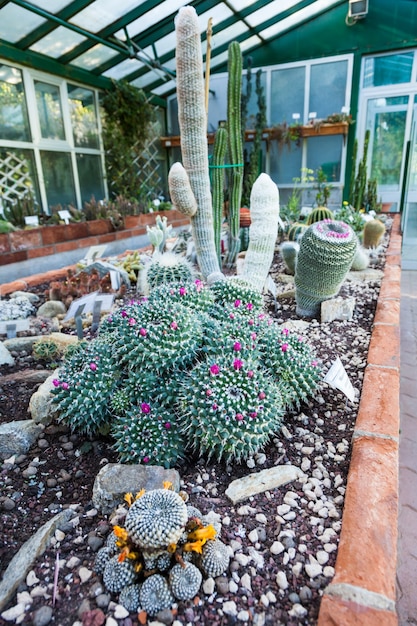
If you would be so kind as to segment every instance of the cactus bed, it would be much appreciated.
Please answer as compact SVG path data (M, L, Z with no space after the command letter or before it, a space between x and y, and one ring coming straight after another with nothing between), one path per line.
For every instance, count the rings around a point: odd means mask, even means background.
M320 518L313 510L300 482L296 482L233 506L224 491L233 479L279 464L292 464L303 468L307 476L318 476L314 489L323 491L334 504L338 517L342 515L344 486L349 464L349 441L357 410L342 394L323 384L317 397L295 407L283 416L284 430L247 464L226 463L189 456L177 464L191 503L206 513L213 510L224 522L221 535L224 543L231 545L241 544L242 557L234 561L236 587L219 581L213 598L200 590L198 603L189 600L179 601L176 618L180 624L193 623L226 626L237 618L217 613L224 602L236 602L236 612L248 611L252 617L248 625L262 618L265 624L314 625L317 619L321 592L330 580L322 574L311 579L303 570L307 553L315 554L324 547L319 538L318 526L311 523L313 517ZM43 435L25 457L16 459L14 465L3 464L0 491L0 522L2 526L2 543L0 549L0 574L23 542L58 511L71 504L78 503L79 525L75 528L68 527L59 547L60 557L66 564L75 555L80 563L60 569L58 581L59 596L54 612L62 626L73 625L78 618L79 604L88 602L90 617L84 616L84 623L91 623L101 615L113 616L112 604L98 606L93 590L102 579L94 573L85 584L80 581L80 566L92 571L97 547L104 541L109 529L108 518L92 511L91 496L94 479L103 463L116 461L117 456L105 436L95 436L91 442L78 434L71 434L65 426L54 424L47 427ZM342 294L355 296L357 303L353 322L311 323L303 334L313 341L321 360L328 367L339 354L355 388L360 391L368 344L378 291L378 283L344 283ZM35 377L44 363L29 356L19 356L14 367L0 366L1 411L0 424L28 417L26 411L30 396L38 384ZM40 582L52 591L57 548L51 546L35 564L34 571ZM287 323L296 319L294 298L281 299L277 312L269 295L266 299L267 310L279 321ZM33 623L33 614L46 605L51 605L51 598L35 597L22 620L24 624ZM294 520L285 519L289 491L294 494L298 503ZM292 558L285 564L281 554L273 555L269 550L277 540L281 543ZM272 266L273 276L285 270L280 258L276 253ZM296 597L297 593L306 612L301 616L294 616ZM338 528L338 518L324 518L323 528ZM328 553L327 568L334 565L336 554L335 550ZM131 622L122 619L117 622L123 626L138 622L135 615L130 613ZM249 576L251 593L242 586L245 574ZM300 573L295 577L291 568L301 562ZM288 588L282 581L276 574L285 572ZM223 580L234 581L229 571ZM329 473L320 477L321 466ZM5 608L16 605L16 597ZM38 467L31 477L29 468ZM263 567L259 566L258 558L263 558ZM269 600L262 595L270 591ZM263 514L268 523L261 522ZM300 550L305 544L307 552ZM337 545L337 535L332 541Z

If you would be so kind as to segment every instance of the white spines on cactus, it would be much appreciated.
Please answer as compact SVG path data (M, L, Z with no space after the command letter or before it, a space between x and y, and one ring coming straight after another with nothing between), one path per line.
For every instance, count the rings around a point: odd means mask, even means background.
M207 143L207 116L205 108L205 97L200 30L197 13L193 7L187 6L180 9L176 19L176 68L178 111L183 164L188 176L189 182L197 204L197 210L191 221L198 262L204 279L212 275L222 277L215 247Z
M249 244L241 277L249 283L260 292L262 292L272 261L278 232L279 204L279 192L277 186L267 174L261 173L253 185L250 200L251 225L249 232Z
M185 215L190 217L194 216L197 210L197 203L191 188L189 179L186 171L180 162L176 162L171 166L168 179L171 200L175 208Z

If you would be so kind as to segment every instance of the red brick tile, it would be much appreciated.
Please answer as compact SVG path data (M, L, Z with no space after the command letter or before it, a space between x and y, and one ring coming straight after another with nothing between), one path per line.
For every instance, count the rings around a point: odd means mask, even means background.
M116 233L114 232L98 236L99 243L100 245L114 241L115 241L116 237Z
M30 249L27 251L27 255L28 259L40 258L46 256L50 255L55 253L55 246L53 245L50 245L46 246Z
M12 293L15 291L24 290L27 288L27 282L22 280L15 280L15 281L8 283L4 284L0 284L0 293L1 297L3 297Z
M88 229L88 233L91 237L91 235L102 235L110 232L113 230L111 224L109 220L94 220L86 222Z
M142 222L141 221L141 216L139 215L135 215L133 216L126 216L124 219L124 224L126 229L130 229L138 227Z
M359 605L355 603L332 597L325 595L321 602L319 617L317 626L398 626L398 620L396 614L390 611L380 610Z
M60 242L65 241L65 233L66 225L49 225L51 226L46 226L41 229L41 233L42 241L44 245L49 245Z
M12 251L26 250L30 248L38 247L42 246L41 229L37 228L36 229L26 230L20 230L10 233L9 233L11 248Z
M382 324L375 324L372 334L368 354L368 363L385 367L394 367L399 368L400 364L400 330L398 325Z
M0 260L0 264L3 265L7 265L13 263L21 262L22 261L27 260L27 250L21 250L19 251L14 251L7 254L2 255Z
M344 507L342 528L335 569L336 571L333 583L347 583L382 595L395 601L396 593L395 577L396 572L398 499L398 443L392 440L379 438L363 437L354 440Z
M399 399L399 386L400 388L399 372L393 369L381 368L370 365L366 369L357 418L355 425L355 431L358 430L393 437L399 437L399 418L400 414Z
M0 255L6 253L10 252L11 250L10 240L8 234L4 233L3 233L1 234L0 235ZM0 263L1 265L1 261L0 259Z
M396 299L392 298L387 298L379 297L376 310L374 319L374 323L399 324L400 318L400 298Z

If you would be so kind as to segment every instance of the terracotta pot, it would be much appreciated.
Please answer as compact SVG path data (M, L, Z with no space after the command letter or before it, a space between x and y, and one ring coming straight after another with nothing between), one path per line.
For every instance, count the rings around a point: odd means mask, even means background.
M249 208L243 207L241 208L240 209L240 220L239 224L241 228L245 227L249 227L251 225L251 221L250 212Z

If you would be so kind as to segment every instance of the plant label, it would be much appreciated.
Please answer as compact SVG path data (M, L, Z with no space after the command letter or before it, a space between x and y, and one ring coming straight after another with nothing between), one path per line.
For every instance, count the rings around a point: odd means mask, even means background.
M338 357L331 366L324 378L324 382L328 383L332 387L343 392L352 403L355 399L355 392L352 384L349 379L346 371L339 357Z
M0 322L0 335L7 335L7 338L11 338L16 337L16 333L22 331L28 330L30 325L29 318L22 318L22 319L3 321Z
M32 215L34 216L25 216L24 221L25 219L25 224L28 226L39 226L39 217L36 215Z
M59 217L63 220L64 220L65 224L68 224L71 217L71 216L68 210L59 210L58 213Z
M96 246L91 246L83 260L87 261L88 263L93 262L97 259L102 257L107 246L105 245L100 245Z

